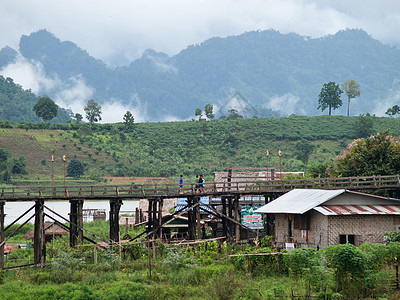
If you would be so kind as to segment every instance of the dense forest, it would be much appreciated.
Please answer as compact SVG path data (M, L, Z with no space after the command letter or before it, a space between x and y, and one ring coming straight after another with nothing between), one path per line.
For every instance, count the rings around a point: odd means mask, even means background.
M240 92L257 111L254 115L265 117L295 114L306 115L316 115L320 113L317 109L318 95L323 84L330 81L340 84L349 79L357 81L361 87L361 96L352 105L351 114L355 115L378 112L381 102L389 103L387 108L394 104L391 97L397 92L396 81L399 77L400 50L381 43L361 30L347 30L331 35L315 39L294 34L282 34L273 30L247 32L240 35L223 38L215 37L196 45L189 46L176 55L170 56L150 49L129 65L113 68L90 56L86 51L69 41L61 41L45 29L21 37L19 48L20 53L26 60L39 62L49 78L57 77L65 83L73 78L83 80L86 85L93 89L93 98L101 104L107 103L112 99L133 107L139 107L141 115L146 115L146 120L153 121L165 120L168 116L177 119L188 119L194 115L195 108L210 103L220 108L225 106L235 92ZM6 47L0 51L0 69L17 58L17 51ZM53 98L59 91L55 89L48 92L48 96ZM335 114L345 114L346 107L342 106ZM220 110L218 117L225 112ZM84 102L90 99L79 99Z

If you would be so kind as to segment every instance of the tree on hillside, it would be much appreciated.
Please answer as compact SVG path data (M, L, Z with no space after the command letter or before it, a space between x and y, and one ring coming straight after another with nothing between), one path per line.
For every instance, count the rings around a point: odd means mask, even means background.
M331 111L332 109L336 109L342 106L342 101L340 98L340 96L343 92L338 85L334 82L324 83L319 96L318 104L319 103L317 110L321 108L322 112L323 111L327 108L329 108L329 115L331 115Z
M346 94L348 98L348 105L347 112L347 116L349 116L350 104L350 100L353 98L360 96L360 85L354 80L347 80L341 85L342 89Z
M202 110L200 108L196 108L195 112L195 116L200 118L198 119L200 120L202 116Z
M397 105L395 105L393 106L386 111L385 114L389 115L390 116L395 116L396 114L400 114L400 107Z
M33 109L37 117L41 118L46 122L52 119L58 115L58 106L48 97L41 97L34 106Z
M354 128L357 133L358 137L363 138L361 137L366 137L372 134L373 131L374 119L375 116L371 116L368 112L365 116L362 113L359 117L358 116L354 125Z
M23 156L21 156L21 157L17 159L15 158L12 165L11 170L13 174L27 174L26 162L26 158Z
M67 176L69 177L73 177L78 178L82 175L84 174L85 169L84 165L81 161L77 160L71 160L68 165L67 170Z
M295 144L295 158L303 162L304 166L304 168L305 170L310 156L315 149L315 145L312 144L306 140L301 140Z
M131 130L133 128L134 122L134 118L131 112L129 111L127 111L124 115L123 119L124 121L124 126L126 130Z
M363 139L354 140L341 155L336 158L330 170L331 175L336 176L341 176L345 177L350 176L361 176L384 175L398 174L400 171L400 141L398 137L392 137L388 131L382 133L380 132L373 136Z
M74 117L76 121L76 123L80 123L83 119L83 116L81 114L77 113L76 113Z
M238 111L235 109L231 109L229 110L228 111L229 115L226 118L226 120L234 120L243 119L243 116L238 114Z
M213 113L213 105L211 104L206 104L205 107L204 111L207 118L211 120L213 120L215 116Z
M87 104L84 108L85 114L86 112L86 117L90 123L92 123L97 122L102 120L101 116L102 112L101 110L101 106L92 99L90 99L87 103Z

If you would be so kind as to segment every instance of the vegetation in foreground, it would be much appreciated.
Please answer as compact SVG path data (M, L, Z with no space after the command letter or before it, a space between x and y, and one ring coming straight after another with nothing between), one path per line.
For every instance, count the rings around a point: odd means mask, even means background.
M296 249L289 253L282 251L277 254L273 254L277 250L272 248L270 237L266 237L251 244L219 243L215 240L195 245L164 244L157 240L155 256L147 248L144 240L101 251L97 250L97 263L94 263L94 249L88 245L77 249L68 248L68 240L60 238L47 245L47 258L56 262L43 268L10 270L0 273L0 293L3 299L172 299L180 298L195 299L269 299L299 297L303 298L312 297L316 299L344 299L367 298L392 299L399 295L396 289L396 272L400 250L399 233L391 233L387 238L388 244L366 244L356 247L350 244L331 246L318 251L314 249Z

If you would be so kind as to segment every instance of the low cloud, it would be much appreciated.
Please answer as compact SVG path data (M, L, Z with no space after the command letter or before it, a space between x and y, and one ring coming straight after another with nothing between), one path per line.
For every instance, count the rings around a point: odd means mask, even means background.
M0 74L4 77L8 77L13 78L14 82L20 85L25 89L31 89L32 92L40 96L40 93L44 94L54 88L61 82L56 78L50 78L46 75L42 64L36 61L28 60L20 55L18 55L16 61L8 65L0 70Z
M392 84L392 88L388 90L388 97L380 101L377 101L375 108L373 110L373 114L377 115L378 116L386 116L385 113L386 112L388 108L390 108L395 105L400 105L400 78L398 78L394 80Z
M275 96L270 99L266 105L266 108L268 108L274 111L282 111L285 115L296 114L304 114L307 112L301 107L300 98L289 93L286 94L282 96Z

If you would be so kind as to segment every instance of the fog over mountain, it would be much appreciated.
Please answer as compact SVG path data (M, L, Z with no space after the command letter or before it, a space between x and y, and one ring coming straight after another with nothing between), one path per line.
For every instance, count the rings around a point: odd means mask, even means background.
M49 31L42 30L21 37L18 50L7 47L0 50L0 75L13 78L15 82L39 95L49 95L58 105L83 114L83 107L90 98L102 105L104 122L120 122L128 109L132 112L136 122L186 120L193 118L196 107L203 109L207 103L213 104L218 116L218 109L231 105L241 111L245 102L251 114L266 117L273 115L278 117L292 114L311 115L327 114L317 110L318 95L323 84L332 81L340 84L349 79L355 79L361 86L361 96L352 100L350 108L351 116L366 113L381 115L390 107L400 102L400 50L375 40L363 30L349 29L319 38L311 38L292 33L284 34L274 30L254 31L223 38L215 37L198 44L189 46L172 56L149 49L128 65L111 68L102 61L91 56L72 41L62 41ZM343 107L332 114L345 114L347 109L346 97L342 95ZM234 99L239 94L241 99Z

